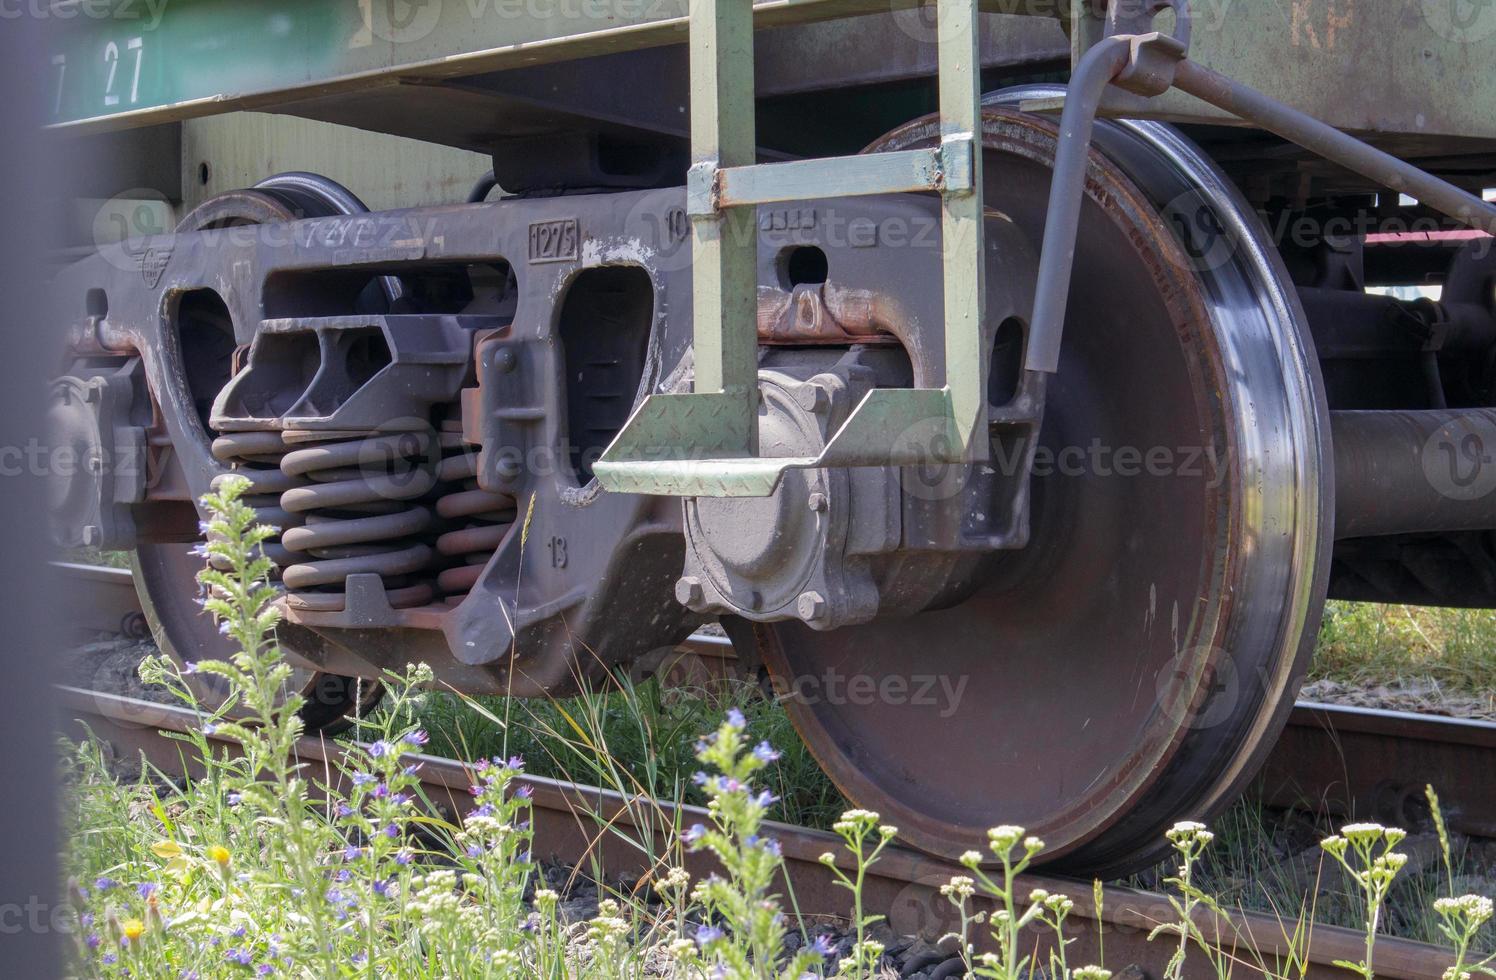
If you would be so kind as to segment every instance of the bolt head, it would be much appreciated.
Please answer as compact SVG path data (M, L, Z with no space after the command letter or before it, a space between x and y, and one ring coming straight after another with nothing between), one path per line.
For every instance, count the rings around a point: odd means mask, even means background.
M512 372L517 366L517 357L514 351L507 347L501 347L494 354L492 363L495 368L501 372L506 373Z
M811 493L807 499L807 504L810 510L818 513L823 512L828 509L829 503L826 494L819 491Z
M675 585L675 596L680 604L694 610L700 609L705 603L705 596L701 581L693 576L682 576Z
M824 411L829 405L829 394L823 386L815 383L807 383L799 388L796 393L796 400L803 409L809 412L816 413Z
M800 618L808 623L824 618L828 610L828 605L825 599L818 591L808 591L801 594L797 600L797 611Z

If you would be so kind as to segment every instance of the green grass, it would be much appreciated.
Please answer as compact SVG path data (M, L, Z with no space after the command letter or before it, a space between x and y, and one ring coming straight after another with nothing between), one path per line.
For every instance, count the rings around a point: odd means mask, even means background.
M431 734L431 750L464 759L516 754L525 757L529 773L671 800L703 805L706 795L690 778L697 769L694 744L700 732L716 730L731 708L740 710L747 720L747 737L777 746L783 754L759 779L781 800L770 808L770 819L828 829L847 806L795 733L783 708L761 696L755 686L730 680L715 690L664 688L654 679L639 683L618 677L600 689L567 699L508 700L498 697L469 699L434 691L419 698L418 723Z
M1472 610L1331 601L1327 606L1309 679L1326 679L1353 685L1383 685L1428 679L1447 691L1487 698L1496 697L1496 610Z

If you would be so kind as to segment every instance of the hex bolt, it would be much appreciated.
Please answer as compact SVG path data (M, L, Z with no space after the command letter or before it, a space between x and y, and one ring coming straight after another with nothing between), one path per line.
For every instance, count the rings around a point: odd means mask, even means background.
M828 500L826 494L819 491L811 493L807 499L807 503L810 510L818 513L827 510L828 506Z
M693 576L682 576L675 585L675 596L680 604L693 610L699 610L705 603L705 596L701 581Z
M94 547L100 544L102 540L101 528L96 525L89 524L82 527L82 542L85 547Z
M824 618L828 609L826 599L817 591L808 591L801 594L797 600L797 611L800 618L808 623Z
M829 394L822 385L814 383L808 383L798 388L796 395L797 402L806 411L816 413L823 411L829 406Z

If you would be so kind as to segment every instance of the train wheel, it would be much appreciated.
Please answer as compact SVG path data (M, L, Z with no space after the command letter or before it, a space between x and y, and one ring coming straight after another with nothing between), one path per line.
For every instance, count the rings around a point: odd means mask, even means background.
M1061 364L1051 381L1035 478L1031 539L1026 548L998 556L982 589L952 608L820 634L794 622L755 627L759 650L796 726L835 783L858 805L879 811L913 846L948 857L984 847L987 827L1020 824L1047 842L1044 860L1061 869L1103 875L1124 873L1158 858L1172 822L1213 816L1243 787L1281 729L1309 655L1325 594L1333 501L1324 395L1302 313L1280 262L1245 202L1200 151L1171 128L1157 124L1101 122L1092 153ZM1055 146L1055 121L1016 110L1018 99L1055 92L1031 88L989 96L984 122L985 207L992 235L1032 246L1004 250L1011 282L1033 282ZM898 129L869 148L874 152L936 145L939 122L925 118Z
M194 578L204 563L186 544L140 544L133 557L132 568L143 612L159 648L181 665L204 659L227 659L236 651L231 641L218 632L216 623L197 603L199 589ZM287 684L307 699L300 712L305 731L333 734L350 726L353 718L363 716L375 707L384 694L380 682L296 668ZM276 640L282 648L305 653L316 649L322 641L314 633L285 622L277 625ZM211 675L187 675L199 703L210 708L220 705L226 693Z

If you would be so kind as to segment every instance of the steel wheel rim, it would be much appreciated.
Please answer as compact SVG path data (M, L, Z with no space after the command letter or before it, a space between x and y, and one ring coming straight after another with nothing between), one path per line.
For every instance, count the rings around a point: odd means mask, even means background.
M1030 757L1034 790L1082 771L1071 742L1088 736L1066 720L1054 676L1034 693L1055 715L1033 733L1015 738L1000 718L946 726L949 737L921 733L919 725L939 727L928 712L858 707L809 702L787 685L829 665L887 677L931 655L888 654L889 646L939 647L975 630L1001 639L1004 625L971 612L992 607L995 584L954 609L825 635L784 623L756 629L759 646L797 727L834 781L855 802L881 811L914 846L950 857L981 846L987 826L1022 822L1049 843L1046 859L1089 872L1118 873L1148 862L1165 845L1161 835L1171 819L1208 818L1246 782L1285 720L1315 632L1327 572L1330 482L1323 395L1303 320L1276 259L1246 205L1199 151L1167 126L1100 124L1086 210L1093 219L1099 187L1118 200L1131 194L1156 207L1194 186L1235 244L1225 261L1192 274L1215 367L1190 382L1199 413L1217 386L1219 433L1231 448L1220 493L1199 495L1199 571L1170 570L1181 583L1194 574L1195 586L1164 591L1205 596L1207 608L1186 619L1185 641L1160 662L1150 639L1140 644L1142 670L1105 678L1130 696L1141 681L1155 704L1128 713L1095 751L1095 787L1058 786L1059 805L1049 812L1017 791L1025 764L1003 756L991 762L992 773L958 761L961 754ZM1001 108L1054 90L1027 88L988 98L987 141L1010 139L1015 125L1052 152L1053 124ZM991 673L967 663L969 679L986 682L985 704L963 710L1000 712L1030 730L1037 715L992 688ZM1089 378L1072 356L1056 378L1046 430L1065 425L1066 386ZM998 567L998 576L1043 573L1047 531L1038 508L1030 556ZM933 141L939 131L926 119L899 129L871 149L893 149ZM1073 686L1102 682L1106 667L1078 662ZM1188 267L1190 259L1170 238L1154 251ZM1087 246L1078 248L1077 286L1086 289ZM1229 676L1234 688L1212 695L1206 683ZM1067 326L1067 351L1079 344L1075 316ZM940 780L920 773L919 758L942 772ZM1007 202L1000 191L989 197L989 208L1004 206ZM1190 554L1182 544L1172 552L1182 567ZM1099 308L1082 294L1076 313ZM942 779L967 784L964 792L939 785ZM1159 390L1183 390L1161 378ZM989 165L988 188L999 177Z

